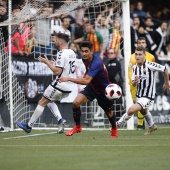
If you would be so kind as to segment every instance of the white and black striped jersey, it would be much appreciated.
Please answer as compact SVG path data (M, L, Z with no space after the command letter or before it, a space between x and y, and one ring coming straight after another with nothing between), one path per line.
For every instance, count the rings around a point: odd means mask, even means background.
M157 63L151 62L146 60L144 64L142 66L138 66L137 64L133 66L132 78L132 82L134 81L136 76L140 77L139 78L139 80L137 84L137 90L136 97L141 98L139 97L144 97L148 98L152 100L155 98L155 73L156 71L163 72L165 71L166 67Z
M56 80L61 77L65 77L76 78L76 72L75 74L76 64L75 66L76 62L76 55L74 51L70 49L64 49L62 50L57 53L56 62L56 67L62 68L62 70L61 74L56 76L56 78L51 84L53 87L59 89L60 91L67 92L71 92L72 90L75 86L75 84L71 82L61 82L61 83Z

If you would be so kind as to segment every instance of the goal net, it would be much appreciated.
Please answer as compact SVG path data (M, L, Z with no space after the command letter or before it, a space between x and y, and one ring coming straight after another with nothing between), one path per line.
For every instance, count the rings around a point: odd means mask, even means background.
M95 30L99 32L103 38L103 43L105 48L104 59L103 57L104 62L107 62L107 53L108 49L113 48L122 66L122 76L124 80L122 89L125 89L127 82L125 68L127 71L127 65L124 61L125 49L128 58L130 55L130 36L129 31L130 27L129 16L129 0L68 0L64 1L48 0L25 0L25 2L18 4L12 4L9 0L8 13L8 18L2 22L0 22L0 41L0 52L1 56L0 61L1 68L0 71L1 81L0 88L2 104L0 106L7 112L5 116L1 113L3 124L13 129L16 128L16 121L27 122L32 114L47 85L52 81L54 76L51 70L44 64L40 63L37 59L37 57L46 55L51 60L55 59L57 51L53 38L53 33L65 31L70 37L70 49L71 47L71 42L84 36L86 30L84 25L88 22L94 26ZM94 101L82 106L82 121L86 127L108 128L110 125L103 111L98 105L96 101ZM63 118L66 118L68 127L72 126L73 122L71 104L74 98L82 86L77 86L73 93L65 100L58 104L60 110ZM57 121L47 108L44 112L35 125L35 127L57 127ZM73 43L74 49L77 55L77 62L78 66L76 70L77 77L82 77L85 71L82 63L78 44ZM114 108L118 118L125 112L125 108L130 104L126 101L124 95L122 101L115 101ZM127 95L127 90L123 93ZM126 34L128 38L124 38ZM66 18L69 20L64 20ZM2 118L7 117L7 119Z

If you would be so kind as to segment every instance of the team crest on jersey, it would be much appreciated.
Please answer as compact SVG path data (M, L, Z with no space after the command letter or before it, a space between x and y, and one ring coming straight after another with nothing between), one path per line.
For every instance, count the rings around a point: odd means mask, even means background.
M59 61L57 61L57 64L60 65L62 63Z
M148 71L148 69L146 68L143 69L143 74L146 74Z

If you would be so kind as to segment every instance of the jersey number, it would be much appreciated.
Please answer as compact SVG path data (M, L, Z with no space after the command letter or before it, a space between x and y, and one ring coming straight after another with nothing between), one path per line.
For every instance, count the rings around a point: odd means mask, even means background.
M72 73L72 75L75 71L75 61L71 61L69 62L70 66L69 74Z

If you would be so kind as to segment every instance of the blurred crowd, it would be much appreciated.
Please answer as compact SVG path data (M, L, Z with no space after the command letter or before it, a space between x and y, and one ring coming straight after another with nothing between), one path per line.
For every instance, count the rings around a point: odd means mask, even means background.
M68 34L70 38L70 43L69 47L73 49L77 53L77 57L81 58L79 50L79 43L84 40L90 40L93 44L93 48L94 54L99 55L106 63L108 59L108 49L114 49L115 56L121 59L124 57L123 50L123 36L122 25L123 27L122 18L121 3L114 3L110 1L107 3L101 3L100 6L80 8L73 12L67 13L46 19L45 16L49 16L57 12L60 6L63 5L63 2L58 3L50 2L45 2L41 8L38 6L40 2L39 0L34 0L30 1L35 5L30 7L29 12L27 9L27 14L24 13L24 16L18 16L23 9L26 1L28 7L29 1L27 0L13 1L12 12L12 18L22 17L26 17L28 18L36 15L43 16L45 19L20 23L19 25L13 25L11 38L12 46L12 53L15 55L28 56L31 54L38 54L36 55L44 54L55 55L57 52L55 45L55 38L53 38L57 32L62 32ZM170 28L169 24L170 20L170 10L166 7L164 7L160 10L154 12L146 10L142 1L136 1L130 4L131 32L131 52L133 53L136 47L136 42L139 37L145 37L147 41L147 50L154 55L157 60L162 59L170 59ZM8 19L8 8L7 0L0 0L0 23ZM6 49L4 50L8 51L8 27L1 27L5 43ZM65 4L70 5L71 1L66 1Z
M110 61L108 51L112 48L115 56L119 61L124 57L123 48L123 39L126 38L123 34L122 10L120 2L109 1L92 7L91 6L87 7L77 8L77 10L67 13L48 18L45 16L49 16L55 13L59 10L60 6L64 4L69 6L71 2L70 1L60 2L61 3L52 1L46 2L40 8L39 4L43 2L39 0L33 0L30 2L34 5L29 7L29 0L13 1L12 8L12 18L27 18L27 22L22 22L17 25L12 25L11 41L12 45L12 52L13 56L21 56L50 55L54 56L57 52L55 41L55 33L61 32L69 35L70 39L69 49L70 47L77 53L77 58L82 58L79 49L79 44L84 40L90 40L93 44L93 50L94 54L102 58L106 64ZM131 52L133 53L136 47L136 42L139 37L145 37L147 41L147 51L154 55L157 60L161 59L166 60L170 60L170 11L166 6L159 10L151 11L145 10L145 7L142 1L136 1L130 4L131 48ZM8 19L8 7L7 0L0 0L0 23ZM7 53L9 49L8 44L8 27L4 26L1 29L5 44L5 50ZM29 21L30 18L37 15L42 16L42 19ZM25 10L25 1L27 4L27 10ZM22 13L22 11L26 11L26 13Z

